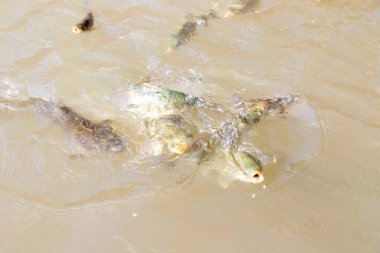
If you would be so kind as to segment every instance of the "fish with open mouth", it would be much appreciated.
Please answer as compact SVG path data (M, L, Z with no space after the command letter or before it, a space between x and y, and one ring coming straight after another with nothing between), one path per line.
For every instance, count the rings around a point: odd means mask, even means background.
M275 115L287 113L287 106L288 106L299 100L299 97L294 95L287 95L285 96L278 96L267 98L260 98L247 101L241 101L231 109L238 115L234 119L223 123L220 128L212 133L212 144L215 148L214 150L222 149L225 154L226 158L239 168L239 170L231 168L225 168L219 182L222 187L227 187L233 179L235 179L256 184L264 181L264 176L262 172L263 166L259 158L244 149L241 145L241 137L243 133L249 126L257 124L264 115Z
M76 24L77 25L72 26L72 32L75 33L80 33L91 30L94 24L94 18L92 13L90 12L81 20L82 21Z

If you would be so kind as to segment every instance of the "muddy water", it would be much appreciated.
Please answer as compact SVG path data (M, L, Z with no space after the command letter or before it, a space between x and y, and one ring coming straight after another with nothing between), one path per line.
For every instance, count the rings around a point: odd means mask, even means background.
M170 41L170 35L189 13L206 13L212 4L208 1L193 1L146 0L140 1L33 1L14 2L7 1L2 4L0 21L1 47L0 70L0 95L10 99L22 99L30 96L63 102L94 121L113 119L114 128L127 142L127 151L116 154L92 154L82 157L76 156L77 144L61 129L47 118L27 108L22 110L0 108L0 252L315 252L380 252L380 185L380 117L378 111L380 107L380 53L380 2L376 0L294 1L262 0L254 12L219 20L211 20L208 27L200 29L188 44L169 54L165 53ZM174 162L153 158L148 154L150 143L137 119L126 110L128 84L141 80L148 73L160 85L196 95L216 98L219 102L227 104L237 97L249 98L282 94L298 94L303 99L284 116L266 118L245 135L244 142L253 150L259 150L265 159L265 186L235 181L226 189L220 187L221 170L230 165L223 156L217 155L198 167L196 157L186 156ZM83 17L89 6L94 13L96 28L87 34L71 34L71 26ZM220 4L223 9L227 1Z

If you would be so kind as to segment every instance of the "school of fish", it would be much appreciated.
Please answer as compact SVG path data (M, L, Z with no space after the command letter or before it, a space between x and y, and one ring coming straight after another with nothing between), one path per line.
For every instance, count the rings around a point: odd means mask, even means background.
M148 137L158 143L154 148L153 155L160 155L165 153L180 156L192 149L201 149L204 154L212 156L216 152L223 152L226 158L236 166L240 173L237 178L250 183L260 183L264 182L263 165L258 156L245 149L241 139L244 131L258 124L263 116L267 115L286 114L288 106L299 100L298 96L291 95L252 99L247 101L241 100L230 106L209 101L204 98L150 84L148 80L128 86L128 109L140 118ZM108 119L97 123L84 117L65 104L57 103L38 98L30 98L21 102L0 97L0 107L15 109L30 108L46 116L63 129L86 151L118 153L126 150L126 141L113 130ZM195 35L198 27L206 27L210 19L226 18L252 10L258 2L257 0L235 0L225 12L218 9L218 5L214 4L208 14L191 15L185 23L181 25L173 35L173 41L166 52L171 52L184 45ZM201 133L191 119L184 117L186 111L193 109L202 109L221 113L228 112L235 115L233 119L229 119L224 122L216 129L207 129ZM94 16L90 11L83 20L71 28L74 33L82 33L92 30L94 25Z

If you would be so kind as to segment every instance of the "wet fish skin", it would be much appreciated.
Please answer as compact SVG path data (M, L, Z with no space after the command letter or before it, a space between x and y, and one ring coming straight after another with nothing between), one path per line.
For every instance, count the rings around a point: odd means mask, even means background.
M259 103L252 104L252 106L245 107L243 110L239 110L238 115L242 122L248 125L252 125L258 123L263 115L264 115L266 111L266 107L264 103L258 102Z
M182 92L163 88L156 86L151 85L147 83L143 83L139 84L129 85L129 104L137 106L136 110L143 114L146 111L157 111L157 114L170 114L177 113L182 110L190 108L196 105L199 98L191 95L186 94Z
M179 91L168 89L163 88L149 84L145 82L141 83L135 84L130 85L128 90L129 94L129 105L137 107L130 110L142 113L147 113L147 111L159 111L155 114L162 115L177 114L181 112L181 110L188 109L194 107L201 108L205 108L217 112L223 112L226 110L221 104L209 101L202 97L199 97L184 93Z
M193 137L190 130L191 127L189 123L184 120L181 116L177 115L169 115L158 118L150 118L145 120L145 125L146 125L150 135L151 136L163 142L168 148L171 153L179 154L183 154L193 146Z
M208 15L203 14L193 17L189 20L182 24L172 36L172 42L170 46L166 52L170 52L187 43L191 38L191 37L195 35L198 26L206 26L208 25L208 21L210 17L215 17L211 11Z
M55 123L65 130L83 147L88 151L111 152L122 152L126 147L124 140L120 136L113 132L112 128L107 122L99 123L95 123L87 119L76 112L71 108L63 104L56 103L37 98L29 98L28 100L22 101L1 101L2 104L7 104L13 108L19 109L20 108L31 107L36 111L44 115L49 118Z
M262 173L262 165L259 159L254 156L251 154L245 151L234 150L230 153L235 162L242 172L245 175L254 183L259 183L263 181L264 177Z
M85 17L82 21L72 27L72 32L77 33L81 33L87 31L88 31L93 27L94 23L94 18L92 13L90 11Z
M287 107L299 101L300 100L299 96L295 95L287 95L283 96L277 96L268 98L264 98L254 99L247 101L242 101L236 104L233 109L239 116L243 122L249 125L255 124L259 122L262 116L267 115L274 115L283 114L287 113Z
M172 35L173 41L173 42L169 48L168 47L168 52L172 51L172 50L176 49L182 45L186 44L189 39L195 34L196 30L196 23L191 21L188 21L179 27L179 28L177 32Z

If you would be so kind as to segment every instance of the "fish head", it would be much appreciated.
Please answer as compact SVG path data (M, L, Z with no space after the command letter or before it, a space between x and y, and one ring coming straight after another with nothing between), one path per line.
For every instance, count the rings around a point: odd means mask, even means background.
M256 184L256 183L260 183L264 181L264 176L262 172L262 168L260 162L258 162L255 160L249 165L243 166L239 166L240 169L244 175L245 179L245 181L250 182Z
M244 181L250 182L253 183L260 183L264 181L264 176L262 172L262 165L259 159L248 153L243 151L238 151L233 154L234 159L244 176Z
M80 25L76 25L72 26L72 31L73 33L77 33L78 34L83 32L83 28L80 27Z

